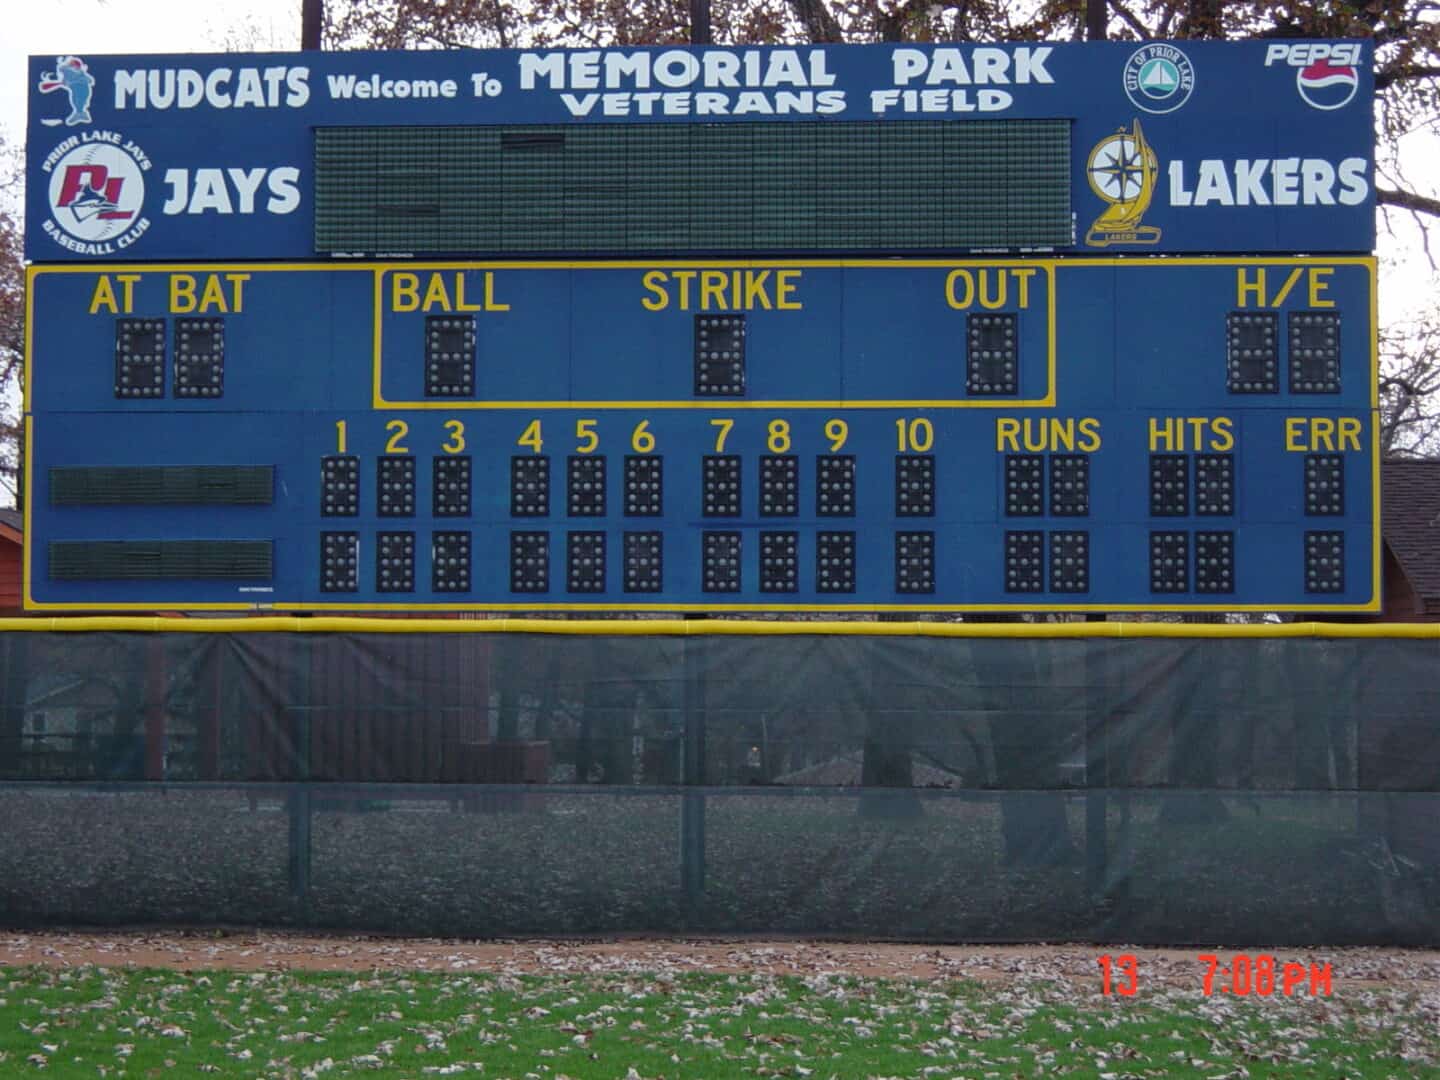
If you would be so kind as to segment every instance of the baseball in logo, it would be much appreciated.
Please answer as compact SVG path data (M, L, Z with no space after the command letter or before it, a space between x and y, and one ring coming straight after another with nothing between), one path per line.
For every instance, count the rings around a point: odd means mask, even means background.
M1318 60L1297 70L1296 85L1301 98L1312 107L1323 110L1339 109L1350 102L1358 89L1358 77L1354 66L1333 63L1328 58Z
M72 137L51 153L44 166L49 173L48 199L51 216L43 225L44 232L60 245L81 254L111 254L132 244L150 225L142 214L145 191L144 172L150 162L140 149L113 132L92 132Z

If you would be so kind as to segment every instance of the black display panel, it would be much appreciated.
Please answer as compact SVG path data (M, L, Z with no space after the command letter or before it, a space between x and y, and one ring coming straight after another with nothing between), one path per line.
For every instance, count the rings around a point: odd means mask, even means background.
M895 252L1065 246L1072 244L1070 121L1063 118L953 122L933 121L355 127L320 127L315 132L315 247L318 252L411 252L473 254L679 252Z

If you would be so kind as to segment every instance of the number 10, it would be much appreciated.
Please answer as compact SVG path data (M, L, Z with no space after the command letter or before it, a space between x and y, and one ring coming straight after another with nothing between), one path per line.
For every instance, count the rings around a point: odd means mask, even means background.
M934 437L933 426L929 420L923 417L909 420L898 418L895 422L897 429L897 447L900 452L927 452L932 448Z

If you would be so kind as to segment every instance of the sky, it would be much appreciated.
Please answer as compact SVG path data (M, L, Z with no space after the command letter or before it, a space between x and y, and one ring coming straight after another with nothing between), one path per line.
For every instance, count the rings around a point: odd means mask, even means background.
M0 41L0 126L11 145L23 141L26 96L29 90L24 64L28 55L61 55L95 53L174 52L224 52L227 40L242 42L254 49L294 50L299 48L301 0L15 0L9 0Z
M300 0L38 0L11 0L0 42L0 132L11 146L23 144L26 95L29 89L24 58L30 55L144 52L224 52L228 44L259 50L287 51L299 48ZM1396 233L1390 236L1383 218L1380 223L1379 250L1384 260L1380 285L1382 325L1401 321L1440 294L1440 276L1431 266L1408 214L1394 212L1389 219ZM1406 173L1412 181L1422 181L1429 196L1440 192L1440 125L1412 134L1404 148ZM1440 229L1436 229L1436 259L1440 261Z

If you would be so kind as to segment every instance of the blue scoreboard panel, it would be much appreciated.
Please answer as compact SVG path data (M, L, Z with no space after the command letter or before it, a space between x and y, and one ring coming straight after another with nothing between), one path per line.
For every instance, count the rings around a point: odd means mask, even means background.
M229 57L65 57L32 59L26 432L26 606L33 610L1366 611L1379 608L1377 371L1368 56L1356 42L1268 44L644 50Z

